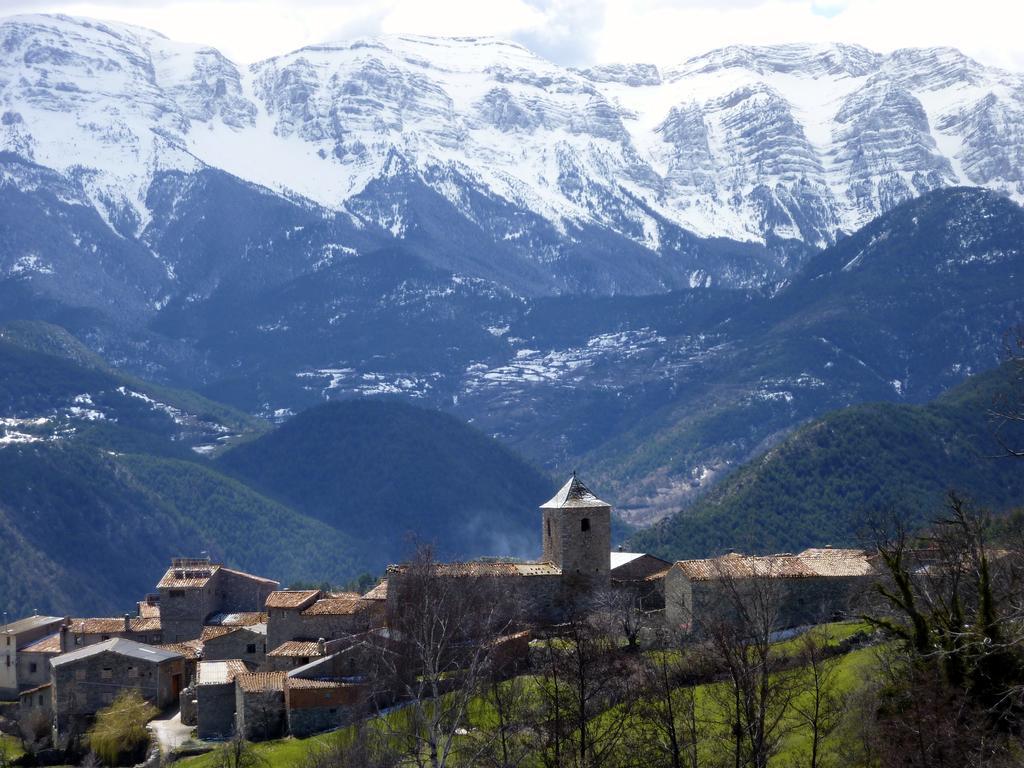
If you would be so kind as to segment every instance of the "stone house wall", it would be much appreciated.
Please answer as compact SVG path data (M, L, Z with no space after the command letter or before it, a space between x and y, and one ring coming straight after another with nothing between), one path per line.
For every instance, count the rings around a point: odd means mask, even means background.
M43 652L28 652L20 651L17 656L17 677L19 689L32 688L48 683L50 679L50 660L55 654Z
M18 677L19 668L18 659L19 653L18 649L35 642L58 630L64 619L53 617L48 621L42 621L36 626L22 629L15 634L13 628L10 634L0 634L0 698L16 700L19 689L35 686L27 686Z
M236 720L236 704L235 685L233 681L219 684L202 684L195 687L195 697L197 708L196 726L199 739L227 738L234 732Z
M239 659L259 669L263 669L266 665L267 637L265 633L252 631L248 628L244 627L223 635L211 638L203 643L203 661L209 661Z
M278 690L254 692L246 692L239 685L235 685L235 696L236 726L246 739L256 741L277 738L284 734L287 724L285 713L284 692Z
M280 608L270 608L266 610L268 615L267 634L267 640L268 650L273 650L286 641L298 639L309 639L316 640L320 637L303 638L303 624L301 618L302 609Z
M182 685L183 671L183 659L175 658L160 662L151 662L111 652L106 652L69 662L53 668L53 704L56 726L59 734L65 733L113 702L117 695L128 689L138 690L144 699L162 709L175 703L174 676L178 675L178 685Z
M826 622L855 613L859 602L873 581L873 576L853 577L815 577L776 579L780 604L778 628L785 628ZM665 620L671 626L690 631L699 631L703 618L722 608L721 586L715 580L700 580L691 582L679 568L672 568L664 579L665 601Z
M271 592L276 589L277 584L224 568L220 568L211 580L214 584L214 600L215 610L222 612L260 612L264 610L265 603Z
M366 694L364 687L356 685L340 685L328 688L296 689L286 685L285 700L289 733L296 737L302 737L351 722L357 717Z
M161 623L164 643L175 643L198 638L202 630L205 618L213 612L212 577L205 587L185 588L160 588Z

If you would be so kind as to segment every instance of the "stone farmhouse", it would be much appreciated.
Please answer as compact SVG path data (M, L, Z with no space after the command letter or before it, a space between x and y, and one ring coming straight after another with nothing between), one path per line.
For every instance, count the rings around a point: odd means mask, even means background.
M739 580L757 578L773 582L780 613L779 624L789 627L818 623L845 616L852 611L876 573L867 553L859 550L829 548L809 549L795 555L750 556L733 553L717 558L679 561L655 577L661 580L665 607L665 622L670 626L694 632L700 632L703 618L713 614L715 605L720 599L722 582L728 579Z
M184 659L180 654L121 638L116 638L59 655L51 660L52 705L55 731L59 738L82 732L97 711L111 704L120 692L130 689L137 690L145 700L164 710L176 703L183 685Z
M278 582L233 570L205 559L178 558L174 560L171 567L157 585L163 642L174 643L199 637L207 617L223 613L262 611L268 596L280 586Z
M386 578L365 594L308 589L281 589L276 581L235 570L205 558L175 558L150 595L138 602L137 616L86 618L31 617L5 626L0 635L0 688L20 695L21 708L49 710L58 738L77 733L122 690L133 688L162 709L180 705L182 722L196 727L200 738L222 738L237 732L253 738L312 733L351 720L371 700L378 705L393 702L398 690L369 690L367 683L383 652L398 661L403 651L401 633L394 628L415 573L413 564L389 565ZM431 577L456 590L471 583L494 585L510 615L510 634L498 641L508 670L527 662L530 630L563 622L569 610L604 594L629 594L636 606L679 630L699 632L702 620L716 609L716 595L724 579L767 578L784 594L782 620L791 627L848 612L874 572L866 552L826 548L760 558L731 554L718 558L669 562L645 553L611 551L611 505L597 497L574 474L540 510L540 557L537 561L487 560L430 564Z

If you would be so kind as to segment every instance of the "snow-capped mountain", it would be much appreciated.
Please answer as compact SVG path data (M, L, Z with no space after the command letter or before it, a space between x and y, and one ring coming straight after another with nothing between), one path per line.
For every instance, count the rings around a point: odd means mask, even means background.
M60 16L21 16L0 22L0 148L61 173L119 234L145 242L154 217L151 190L163 174L219 169L347 221L354 228L413 243L431 238L423 248L440 267L498 281L524 293L583 291L641 293L696 285L758 285L789 274L805 246L822 247L899 203L936 187L982 185L1024 201L1024 76L982 66L952 49L900 50L885 56L854 46L800 45L720 49L665 70L643 64L566 70L513 43L484 39L398 36L313 46L242 68L212 48L176 43L145 29ZM173 215L173 195L163 190L163 215Z

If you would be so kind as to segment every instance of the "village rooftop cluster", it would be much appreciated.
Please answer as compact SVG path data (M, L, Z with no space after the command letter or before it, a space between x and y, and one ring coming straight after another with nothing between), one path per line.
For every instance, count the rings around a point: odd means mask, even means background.
M83 734L98 713L128 689L164 711L180 707L182 723L195 726L199 739L219 739L238 734L254 741L289 734L300 736L334 728L357 717L370 695L386 702L400 700L401 690L372 690L368 680L382 648L400 656L404 639L394 624L409 591L410 565L389 566L386 577L366 593L281 589L279 582L242 572L204 558L176 558L151 593L138 603L136 614L115 618L28 617L0 626L0 698L17 698L22 715L41 709L51 719L55 742ZM787 588L781 624L794 627L840 617L875 573L866 551L826 548L756 558L733 553L712 559L669 562L649 554L611 551L611 506L592 493L575 475L541 508L542 556L537 562L485 561L433 564L433 577L455 585L483 579L497 585L503 595L514 595L517 615L508 617L508 631L498 640L505 663L528 666L530 633L553 631L571 610L600 593L625 594L648 618L685 633L697 630L715 583L725 577L785 579Z

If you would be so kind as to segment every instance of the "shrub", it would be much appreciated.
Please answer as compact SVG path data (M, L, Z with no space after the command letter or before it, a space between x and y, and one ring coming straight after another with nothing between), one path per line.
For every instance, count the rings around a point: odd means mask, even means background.
M112 766L138 763L144 758L149 742L149 734L146 728L147 722L158 714L157 708L145 701L137 690L129 690L119 695L111 706L97 713L96 722L87 734L88 746L105 765Z

